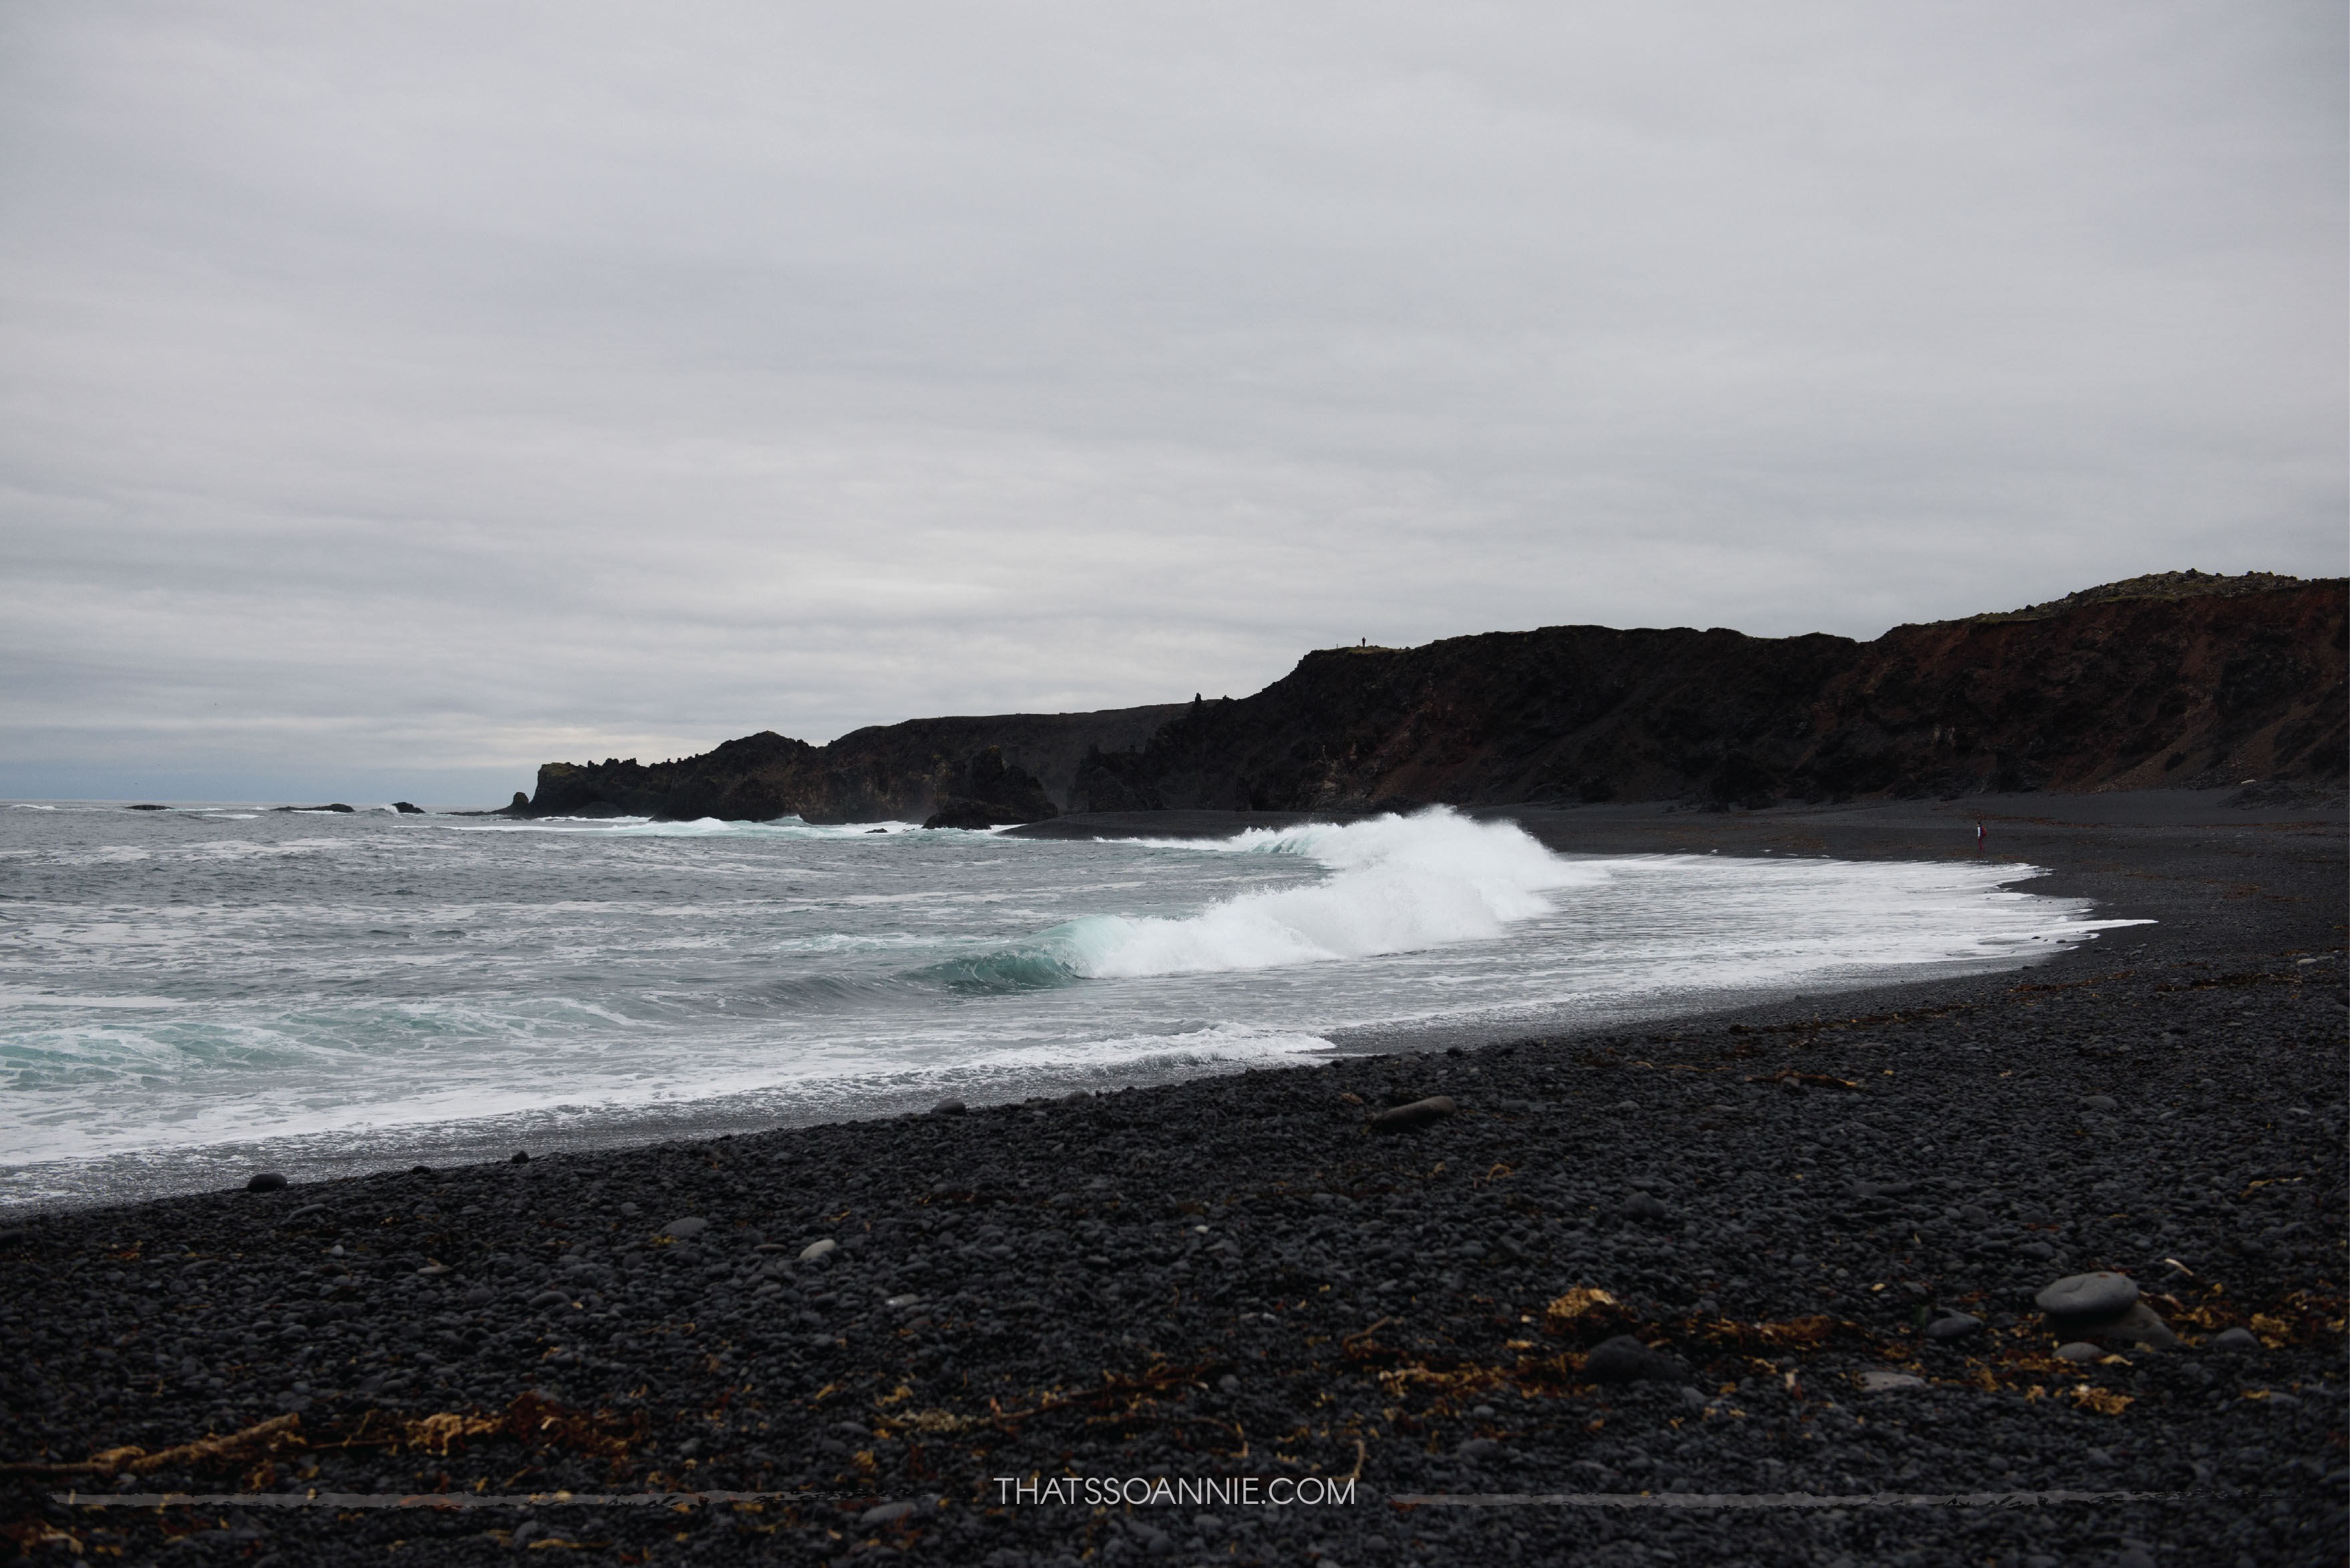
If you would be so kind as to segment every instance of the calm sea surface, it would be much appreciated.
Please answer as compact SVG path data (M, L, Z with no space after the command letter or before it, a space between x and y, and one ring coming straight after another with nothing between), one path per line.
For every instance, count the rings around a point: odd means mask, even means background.
M882 1114L955 1096L975 1102L1239 1069L1327 1052L1334 1033L1440 1026L1498 1032L1664 1012L1759 990L1819 989L2030 962L2100 929L2084 903L2002 889L2014 867L1671 857L1601 859L1554 856L1514 827L1439 813L1197 841L1042 842L962 832L692 823L490 821L432 815L279 814L228 805L132 813L113 805L0 805L0 1203L137 1196L232 1182L263 1166L299 1177L577 1144Z

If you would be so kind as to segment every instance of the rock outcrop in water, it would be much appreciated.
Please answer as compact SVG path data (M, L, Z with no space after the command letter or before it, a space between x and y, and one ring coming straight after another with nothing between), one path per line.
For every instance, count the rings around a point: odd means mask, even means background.
M766 731L674 763L546 763L521 815L589 814L850 822L953 815L959 824L1033 821L1063 810L1322 810L1667 799L1726 808L1780 800L2232 785L2253 780L2339 787L2350 745L2344 580L2181 572L2129 579L2022 609L1891 630L1869 643L1823 634L1764 639L1725 629L1563 627L1446 639L1417 649L1349 648L1309 653L1288 676L1250 697L1089 713L933 719L858 731L820 748Z
M1022 768L1005 763L1000 747L993 746L943 773L941 781L948 792L938 803L939 809L923 821L923 827L977 829L1047 820L1060 815L1037 781Z

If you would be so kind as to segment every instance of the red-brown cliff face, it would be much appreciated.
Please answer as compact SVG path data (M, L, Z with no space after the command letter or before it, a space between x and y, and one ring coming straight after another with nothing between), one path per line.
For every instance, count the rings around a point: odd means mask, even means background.
M924 817L942 800L986 797L1001 820L1065 809L1344 809L1411 805L1669 799L1729 804L1870 795L2123 789L2276 779L2336 784L2350 759L2345 581L2178 573L2117 583L2024 610L1896 628L1868 644L1823 634L1766 640L1731 631L1565 627L1448 639L1413 649L1344 649L1309 653L1283 680L1243 700L1097 713L920 721L858 732L819 748L767 732L673 763L547 764L527 814L597 810L759 819L795 813L820 822Z
M1413 649L1336 649L1311 654L1284 680L1243 701L1195 707L1136 753L1100 758L1076 781L1076 809L1179 807L1340 808L1430 800L1466 805L1570 799L1701 798L1716 802L2049 789L2076 791L2281 778L2339 780L2345 762L2345 583L2163 575L2020 612L1894 629L1869 644L1820 635L1766 640L1721 629L1621 630L1578 626L1451 639Z

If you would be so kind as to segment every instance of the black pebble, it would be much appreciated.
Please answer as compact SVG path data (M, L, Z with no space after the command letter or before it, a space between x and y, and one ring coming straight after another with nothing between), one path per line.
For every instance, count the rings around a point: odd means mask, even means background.
M1619 1335L1607 1340L1589 1353L1585 1365L1585 1376L1600 1384L1621 1384L1640 1380L1685 1381L1685 1375L1676 1363L1629 1335Z
M250 1192L265 1192L284 1189L287 1185L286 1179L283 1175L273 1173L257 1173L248 1179L245 1189Z

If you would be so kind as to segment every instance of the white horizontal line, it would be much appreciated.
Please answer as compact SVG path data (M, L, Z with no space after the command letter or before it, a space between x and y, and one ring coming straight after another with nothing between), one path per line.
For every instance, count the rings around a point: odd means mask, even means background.
M815 1493L771 1491L659 1491L624 1494L550 1493L489 1495L472 1493L221 1493L213 1494L52 1492L51 1501L75 1507L246 1506L351 1509L381 1508L461 1509L565 1506L665 1506L757 1501L777 1499L811 1500Z
M1970 1508L2039 1506L2054 1503L2165 1501L2187 1494L2163 1492L2046 1490L1928 1494L1684 1493L1388 1494L1387 1501L1402 1505L1491 1507L1566 1506L1713 1510L1758 1509L1944 1507Z

